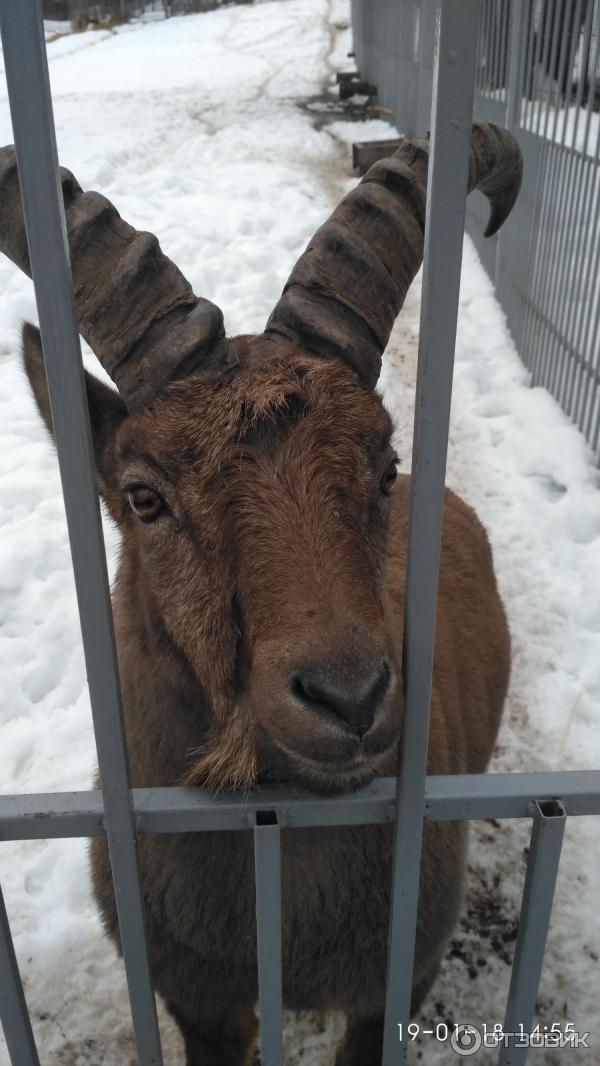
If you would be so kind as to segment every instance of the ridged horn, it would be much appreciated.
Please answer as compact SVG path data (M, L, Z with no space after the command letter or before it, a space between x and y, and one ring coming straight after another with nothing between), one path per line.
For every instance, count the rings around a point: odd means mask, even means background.
M79 330L119 389L129 411L149 403L166 383L198 370L229 368L237 360L225 337L222 313L216 305L195 295L182 273L162 252L156 236L136 230L123 220L109 200L95 192L83 192L72 173L61 167L60 174L64 202ZM0 250L27 274L31 274L14 147L0 148Z
M266 331L286 336L316 355L341 358L352 366L371 388L378 382L383 352L409 287L422 262L423 253L429 141L405 140L393 155L374 164L357 187L338 206L325 224L318 230L294 268L280 298L269 319ZM510 133L492 124L474 124L470 154L468 190L478 189L490 199L491 213L485 236L492 236L507 218L517 198L522 176L522 157L518 144Z

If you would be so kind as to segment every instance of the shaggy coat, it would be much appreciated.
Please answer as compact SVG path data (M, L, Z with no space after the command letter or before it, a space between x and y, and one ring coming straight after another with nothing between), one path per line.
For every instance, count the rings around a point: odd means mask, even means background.
M235 341L241 367L225 379L204 374L170 386L153 407L129 418L116 393L87 378L100 490L123 535L123 549L113 596L132 782L137 787L208 783L212 789L278 781L325 793L354 788L379 775L394 775L402 706L400 674L408 518L408 477L399 477L392 493L381 490L392 457L390 420L379 399L339 362L316 360L257 338ZM257 998L253 854L250 834L230 832L141 837L139 851L155 985L185 1033L189 1066L243 1066L256 1033L253 1008ZM389 826L289 830L282 833L284 1003L296 1008L339 1008L349 1015L348 1039L338 1055L338 1066L376 1066L381 1052L393 827ZM429 773L483 772L491 754L508 682L509 639L486 534L471 509L449 490L446 495L433 685ZM311 710L289 701L289 676L298 660L324 659L351 682L366 655L386 655L395 675L375 728L363 739L363 751L348 750ZM466 844L465 826L442 822L425 827L413 1003L417 1009L435 976L460 903ZM98 837L91 844L94 888L107 931L118 945L118 929L106 840ZM169 500L169 512L152 524L142 523L127 502L125 489L143 480ZM43 415L50 422L39 347L32 329L26 331L25 360Z

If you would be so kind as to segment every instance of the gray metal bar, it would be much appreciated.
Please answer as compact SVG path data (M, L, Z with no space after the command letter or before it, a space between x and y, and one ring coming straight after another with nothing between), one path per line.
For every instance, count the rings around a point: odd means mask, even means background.
M356 794L324 799L279 788L263 788L241 799L239 795L225 793L214 795L181 789L162 789L134 790L134 802L136 807L138 831L144 833L182 832L242 829L251 824L259 811L269 809L275 812L280 826L286 828L375 824L393 820L396 778L380 779ZM3 831L0 804L0 836Z
M525 183L528 171L539 170L540 143L536 143L530 130L530 103L529 96L533 94L531 73L534 67L537 50L536 41L540 35L533 34L535 0L524 0L523 11L527 33L527 46L524 50L523 60L524 64L518 88L519 102L514 104L518 109L514 131L524 153ZM535 227L536 211L534 201L524 212L518 199L515 209L518 217L511 224L516 227L516 238L513 246L512 269L517 271L518 284L522 292L529 292L530 278L533 271L533 256L536 231ZM523 352L528 350L523 343L528 324L528 316L525 308L521 307L519 334L516 338ZM508 233L503 233L504 239L508 240ZM512 4L514 10L518 5Z
M500 86L505 90L506 107L508 102L508 86L507 82L508 68L508 57L507 52L509 41L510 23L509 25L510 9L511 6L508 0L502 0L501 45L499 59L499 82L505 82L505 84ZM516 59L518 64L518 55Z
M283 1066L283 1053L281 911L281 855L280 828L276 812L267 808L256 811L253 821L254 835L258 976L260 1011L261 1066Z
M444 775L427 777L426 790L426 817L428 821L463 820L498 818L532 817L533 803L560 799L570 816L595 815L600 814L600 771L553 771L537 773L513 773L470 775Z
M0 842L6 841L100 836L105 834L104 805L101 792L40 793L0 796Z
M531 0L524 0L518 5L513 3L509 5L509 23L507 31L508 42L506 61L506 117L505 122L508 129L515 133L520 120L523 101L523 90ZM519 241L513 228L514 224L509 227L502 226L496 238L496 256L494 272L495 285L498 290L503 284L502 274L504 261L511 259L511 251Z
M527 1047L518 1034L529 1034L532 1026L536 1000L542 968L566 821L566 813L560 802L536 803L517 938L503 1031L508 1045L501 1048L497 1066L523 1066L526 1060ZM517 1034L516 1038L508 1034Z
M500 2L500 11L495 4L492 9L492 18L490 40L492 59L490 69L490 80L487 91L491 93L497 90L500 64L499 58L501 45L502 31L502 5Z
M555 148L550 154L545 169L538 182L538 197L542 206L536 237L536 253L529 291L532 296L532 307L535 311L537 321L539 322L539 310L542 301L543 283L538 284L538 274L546 270L550 255L545 243L552 238L552 210L555 203L553 188L557 182L557 168L561 163L562 153L557 146L558 122L560 110L555 104L552 130L550 136ZM559 79L561 84L566 75L568 56L568 35L563 33L559 63ZM547 120L550 113L550 105L546 110ZM556 14L560 9L560 4L556 5ZM566 127L563 120L563 135ZM545 128L544 137L548 134ZM583 0L578 0L579 5Z
M398 1041L398 1024L404 1034L409 1022L418 899L433 658L448 433L462 253L477 44L479 0L446 0L437 6L431 139L427 196L424 266L413 450L403 658L405 705L397 798L392 897L384 1037L383 1066L406 1062L407 1039Z
M600 388L596 387L590 398L588 416L586 426L586 436L600 460L599 448L600 444ZM589 314L588 319L592 331L590 335L590 344L595 343L595 354L593 362L592 373L596 373L600 367L600 300L597 300L596 311L593 323Z
M556 219L562 219L569 187L565 174L570 169L572 157L566 141L567 123L564 116L560 152L556 144L556 130L552 134L552 149L546 137L550 107L551 80L547 76L545 106L546 122L543 136L537 136L536 169L539 175L542 152L546 160L547 172L544 176L535 199L538 209L533 216L534 224L530 238L533 250L532 280L528 288L535 311L530 313L525 335L525 349L534 348L530 362L533 383L547 385L551 339L544 328L540 329L538 310L544 309L550 317L555 318L556 299L550 297L553 276L561 260L561 252L556 249L564 244L566 225L562 225L557 232L552 225L552 207L556 210ZM564 49L564 59L567 71L572 71L575 55L573 41L568 51ZM557 209L556 199L549 194L555 189L560 190L560 202ZM576 13L578 17L581 10L582 0L576 0ZM555 10L555 21L562 8L557 4ZM541 115L542 103L540 99L538 117ZM545 211L550 212L549 217L544 218ZM536 133L540 134L539 121ZM545 247L549 240L552 247ZM545 56L544 67L549 57ZM552 33L557 32L554 24Z
M275 809L279 824L287 829L341 825L378 824L395 820L396 778L382 778L357 793L324 799L279 788L263 788L241 799L237 793L213 795L201 791L176 788L134 789L132 793L138 833L153 834L246 829L259 810ZM439 821L522 818L532 817L533 802L560 799L569 816L600 816L600 771L551 771L547 772L427 776L425 786L425 819L429 822ZM102 794L97 792L0 795L0 841L100 836L105 832Z
M600 128L597 132L593 163L586 167L585 192L583 202L588 209L587 239L582 240L579 250L578 271L573 290L587 295L586 308L581 307L575 315L572 332L576 349L589 357L586 368L580 365L573 376L572 394L576 377L580 380L576 397L571 396L569 412L581 429L584 422L583 415L588 395L592 397L597 390L592 388L589 374L594 372L593 359L593 336L589 336L586 326L592 316L593 298L593 288L592 279L596 277L600 260L598 249L600 245L600 197L597 186L600 161ZM591 122L599 72L598 63L600 52L600 17L591 58L591 74L585 132L584 148L587 152L591 130ZM596 200L593 216L589 217L589 208L594 201L594 195ZM600 343L596 349L600 354ZM600 311L600 300L597 307Z
M576 296L569 283L573 278L573 255L582 254L574 235L573 219L578 215L583 181L583 170L579 156L572 154L564 180L566 195L564 205L563 241L556 259L549 289L554 305L555 320L559 331L568 336L572 335L568 325L570 304ZM550 344L549 375L546 385L565 409L564 371L570 364L556 337L552 337ZM575 115L571 137L571 146L575 147L583 110L582 106L584 79L580 78L574 103ZM590 40L592 25L592 5L588 5L583 40ZM574 70L576 51L573 56L570 70ZM573 34L574 44L579 42L579 34ZM571 103L571 92L568 93L567 111Z
M136 846L107 575L80 349L72 291L63 204L60 188L41 3L34 0L2 0L0 11L5 66L26 225L71 548L100 770L104 791L106 821L123 952L140 1064L162 1064L156 1011L146 947L142 896L136 861Z
M479 15L481 28L481 62L479 71L480 75L480 90L482 94L489 94L490 86L489 51L490 43L490 30L491 8L490 0L481 0Z
M509 129L514 130L520 122L522 109L525 66L525 55L528 39L527 31L529 20L530 0L526 0L520 5L510 4L510 11L507 82L507 103L506 124Z
M2 892L0 887L0 1018L11 1063L15 1066L39 1066L39 1060L19 971Z

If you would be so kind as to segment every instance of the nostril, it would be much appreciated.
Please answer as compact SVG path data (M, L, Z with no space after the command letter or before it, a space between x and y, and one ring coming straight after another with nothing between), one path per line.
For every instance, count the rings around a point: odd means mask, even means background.
M290 689L293 695L304 702L311 698L302 679L299 675L295 675L290 682Z
M301 701L309 705L328 706L335 697L330 688L320 680L306 672L307 673L294 675L290 683L290 689L294 696Z

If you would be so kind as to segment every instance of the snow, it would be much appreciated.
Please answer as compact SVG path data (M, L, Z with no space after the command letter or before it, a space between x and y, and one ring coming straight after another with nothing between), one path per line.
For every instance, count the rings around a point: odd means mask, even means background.
M353 181L347 143L392 134L380 119L352 124L300 105L330 89L336 68L350 67L347 0L269 0L254 6L224 7L213 13L63 37L48 46L60 156L83 184L106 193L132 224L152 230L201 293L224 307L230 332L260 330L305 242ZM597 473L584 441L546 392L531 388L473 244L465 242L447 482L474 505L488 529L513 636L513 676L494 771L600 767L600 497ZM4 259L0 263L0 528L0 629L2 790L7 793L89 788L96 758L56 458L33 406L17 357L20 320L36 318L31 284ZM135 1060L122 967L103 936L91 902L84 841L5 843L0 851L0 876L43 1062L67 1066L122 1066ZM463 916L421 1021L494 1022L503 1015L529 826L506 822L474 825L468 895ZM579 1031L594 1030L600 948L597 891L600 868L599 827L592 818L569 823L540 997L541 1023L573 1021ZM408 470L421 289L416 279L389 345L380 387L396 421L399 453ZM285 1061L331 1064L342 1020L287 1016ZM183 1063L180 1038L161 1007L165 1062L172 1066ZM424 1035L416 1046L429 1066L448 1061L446 1046ZM0 144L13 141L5 91L0 79ZM111 571L119 548L115 531L105 527ZM578 1052L577 1064L599 1064L596 1047ZM8 1064L6 1047L0 1042L0 1066ZM561 1062L548 1051L544 1066Z

